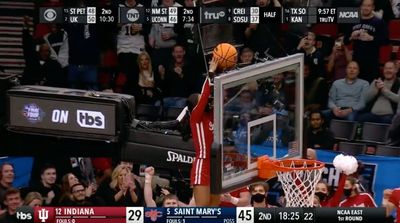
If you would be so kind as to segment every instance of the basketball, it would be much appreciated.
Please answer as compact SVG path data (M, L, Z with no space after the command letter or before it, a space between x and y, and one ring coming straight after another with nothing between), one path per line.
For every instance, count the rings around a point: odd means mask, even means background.
M221 43L214 48L213 53L213 57L217 59L218 61L218 68L222 70L232 69L235 65L236 67L237 59L237 51L235 47L230 44L226 43Z

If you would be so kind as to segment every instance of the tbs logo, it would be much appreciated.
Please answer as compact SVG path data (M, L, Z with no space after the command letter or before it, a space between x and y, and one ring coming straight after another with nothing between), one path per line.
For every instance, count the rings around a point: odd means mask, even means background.
M95 111L81 110L77 110L77 121L79 125L80 126L84 128L90 128L101 129L105 129L105 119L104 115L101 112Z
M22 207L18 207L16 211L16 217L19 221L17 222L33 222L33 208L29 206L20 206Z

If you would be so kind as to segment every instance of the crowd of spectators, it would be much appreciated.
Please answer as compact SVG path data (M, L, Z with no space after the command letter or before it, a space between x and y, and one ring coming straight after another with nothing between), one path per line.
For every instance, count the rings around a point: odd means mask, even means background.
M179 192L171 186L170 181L157 176L154 168L150 166L144 169L142 177L134 170L131 162L120 161L110 172L103 177L97 177L94 182L85 182L82 171L76 175L70 171L62 176L61 181L57 181L58 170L56 166L46 163L41 169L40 179L28 187L18 189L11 186L15 179L14 166L10 163L3 163L0 167L0 201L2 205L0 209L0 221L9 223L18 222L16 212L18 208L24 205L33 207L42 206L73 206L77 207L92 206L123 206L170 207L185 207L197 205L192 196L185 200L178 196ZM379 207L371 196L362 185L357 172L350 175L341 174L337 190L333 191L327 183L322 181L317 184L313 203L315 207ZM229 193L220 194L220 207L260 207L264 208L285 207L286 199L283 195L275 200L271 200L268 194L270 187L267 182L257 182L246 187L238 189ZM396 200L395 192L389 189L384 191L384 197L382 203L382 207L391 207ZM394 218L387 218L389 223Z
M353 1L316 0L307 2L314 6L360 6L361 23L339 26L340 35L328 37L333 41L325 41L312 31L313 26L291 25L286 31L278 24L264 24L234 25L235 42L245 45L239 51L239 66L245 66L257 62L257 57L279 57L298 52L304 53L305 107L310 123L306 133L306 147L333 149L334 137L326 126L332 118L364 122L392 123L392 120L399 120L400 109L398 105L400 98L398 47L394 47L390 60L380 63L380 47L389 44L399 44L388 39L388 22L400 17L400 1L375 1L371 0ZM22 84L28 84L110 91L135 95L138 104L149 104L184 108L188 95L200 91L205 69L197 25L147 24L98 25L92 24L38 24L32 37L26 20L23 33L23 43L26 66L22 79ZM165 206L180 206L179 199L168 190L162 189L163 200L153 196L154 188L154 171L146 170L146 178L133 174L131 165L121 164L112 169L107 167L95 181L69 173L65 174L60 188L56 183L57 169L52 165L42 167L37 184L20 190L12 188L14 177L12 164L2 164L0 171L0 197L3 213L3 222L13 222L16 208L21 205L59 205L88 206L92 205L123 206L153 206L159 203ZM286 102L278 112L267 106L272 98L280 98L284 101L291 97L284 88L286 81L283 74L275 75L272 85L275 91L253 88L244 89L228 110L243 112L243 109L257 108L260 114L279 113L285 115L294 110ZM230 204L245 206L270 207L265 198L269 187L264 184L255 184L248 190L235 191L235 196L225 194L220 199ZM115 4L120 7L179 6L193 6L193 0L177 1L172 0L150 1L128 0L117 3L109 1L94 2L78 0L65 2L64 6L82 6ZM302 1L255 0L236 2L236 5L265 7L298 6ZM354 180L347 180L345 187L350 198L358 195ZM255 105L255 98L263 103ZM372 200L368 206L377 206ZM189 199L181 204L189 203Z
M184 107L188 96L193 93L200 91L206 69L204 53L201 49L200 33L196 24L175 25L171 24L49 24L37 24L32 38L29 33L28 20L25 22L23 36L24 56L27 65L21 83L98 90L104 90L135 95L138 104L150 104L168 107ZM397 76L399 65L397 60L398 48L395 42L390 60L384 66L380 60L380 47L391 43L388 37L388 22L398 17L397 5L391 1L394 5L380 3L375 5L374 0L366 0L358 2L354 1L310 1L308 6L355 6L360 5L361 19L359 24L338 24L338 32L327 41L322 35L312 32L313 25L284 28L279 24L265 24L233 25L233 35L236 44L244 46L239 49L239 67L257 62L259 58L275 58L299 52L304 54L305 105L306 111L322 109L328 125L331 118L338 118L364 122L368 121L390 123L393 116L397 113L398 95ZM66 6L74 6L105 5L123 7L174 6L194 6L193 0L177 1L173 0L147 1L129 0L117 2L106 1L94 2L86 0L76 0L58 4ZM238 2L232 5L270 7L295 6L299 4L289 1L256 0ZM260 89L250 92L253 98L259 97ZM289 94L282 89L278 94ZM288 81L283 78L281 87ZM293 98L293 95L281 97ZM382 106L389 104L392 108ZM266 101L271 97L265 96Z

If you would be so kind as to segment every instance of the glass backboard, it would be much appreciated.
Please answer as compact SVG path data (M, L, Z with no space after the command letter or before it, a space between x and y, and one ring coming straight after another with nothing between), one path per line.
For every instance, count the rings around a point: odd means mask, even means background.
M214 80L214 149L218 154L217 158L212 159L212 182L219 182L211 186L213 193L226 192L257 180L257 158L264 155L277 159L298 158L302 157L303 137L302 132L303 124L303 53L252 65L217 76Z

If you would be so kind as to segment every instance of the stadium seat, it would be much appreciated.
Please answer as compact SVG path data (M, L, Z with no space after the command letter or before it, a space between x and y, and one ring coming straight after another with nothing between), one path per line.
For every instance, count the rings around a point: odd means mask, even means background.
M332 119L330 123L330 129L333 133L335 138L336 139L340 141L350 141L354 140L356 133L357 126L357 122L342 120Z
M389 61L391 56L392 50L392 45L384 45L380 47L379 52L379 61L381 65L382 63L382 65L388 61Z
M166 106L164 115L166 120L172 120L177 118L181 112L182 112L183 108L177 107L167 107Z
M362 136L360 141L366 143L380 144L384 144L388 139L389 128L390 126L389 124L375 123L369 122L365 122L363 125L362 132Z
M317 24L312 27L311 31L315 33L318 36L328 36L334 38L336 38L338 34L338 28L337 24L326 24L320 23L322 24Z
M150 105L144 104L139 104L137 105L136 114L136 118L140 120L155 121L159 120L161 119L161 115L162 109L161 111L161 106Z
M397 60L400 60L400 48L397 52Z
M385 145L378 145L376 149L375 155L386 156L400 156L400 147L389 146Z
M400 41L400 20L396 19L398 20L392 20L390 21L388 26L389 34L389 39L391 40Z
M339 141L338 147L338 151L350 155L354 155L352 156L363 154L366 150L366 145L362 143L341 142L340 142Z

